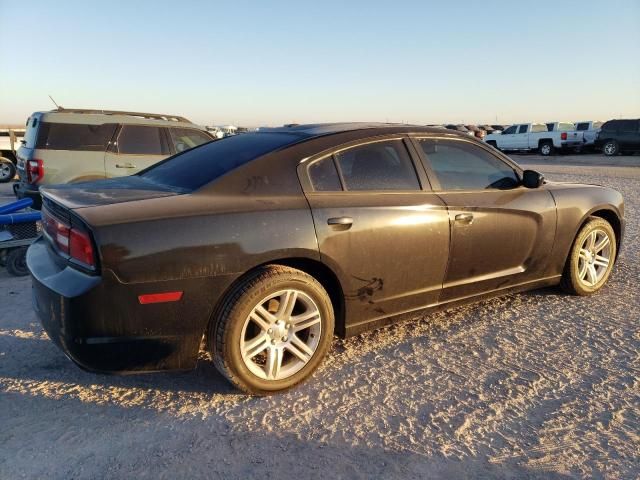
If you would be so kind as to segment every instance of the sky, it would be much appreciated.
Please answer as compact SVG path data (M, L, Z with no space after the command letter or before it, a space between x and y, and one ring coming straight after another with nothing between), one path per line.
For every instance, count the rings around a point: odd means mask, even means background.
M178 114L202 124L255 126L294 123L353 121L403 122L418 124L447 123L507 123L532 121L599 120L640 116L640 0L514 1L319 1L120 1L28 1L0 0L3 51L0 72L0 124L23 123L32 112L52 109L48 94L64 107L112 109Z

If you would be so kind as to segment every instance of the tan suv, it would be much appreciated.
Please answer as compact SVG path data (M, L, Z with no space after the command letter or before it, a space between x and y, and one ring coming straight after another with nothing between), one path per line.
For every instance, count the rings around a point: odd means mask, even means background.
M14 185L14 192L18 198L31 197L37 209L40 204L39 187L43 185L76 182L129 175L136 173L169 156L210 141L215 138L204 129L181 116L133 112L58 108L54 111L33 113L27 121L24 139L17 153L17 165L20 182Z

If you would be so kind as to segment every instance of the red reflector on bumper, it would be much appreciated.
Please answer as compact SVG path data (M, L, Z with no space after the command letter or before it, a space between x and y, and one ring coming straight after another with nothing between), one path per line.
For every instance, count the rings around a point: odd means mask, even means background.
M181 291L177 291L173 292L169 292L152 294L140 295L138 297L140 304L148 304L170 302L178 301L182 298L183 292Z

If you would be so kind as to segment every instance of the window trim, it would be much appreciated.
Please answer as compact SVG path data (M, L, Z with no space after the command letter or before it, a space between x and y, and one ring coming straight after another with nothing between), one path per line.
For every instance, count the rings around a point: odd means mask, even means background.
M494 188L449 190L443 189L438 178L420 144L420 140L444 140L465 143L480 148L497 160L505 164L514 171L519 181L522 182L522 177L523 169L508 157L499 152L495 152L494 149L482 143L472 141L462 138L438 135L412 135L411 138L414 143L414 147L426 171L432 186L434 192L439 193L470 193L505 191L505 190ZM508 191L512 191L518 188L526 188L521 185Z
M188 130L198 132L209 138L209 142L205 142L202 144L208 143L215 139L207 131L194 128L179 126L171 126L167 127L160 127L165 129L166 142L167 142L170 152L171 156L182 152L177 152L174 145L173 141L172 132L174 130ZM194 146L190 148L195 148Z
M298 166L298 176L305 193L316 195L360 195L401 194L427 192L432 192L430 180L415 150L415 146L408 134L388 134L383 136L379 136L360 139L329 148L319 153L306 158L301 161ZM408 190L347 190L343 175L335 156L337 154L343 151L375 143L401 140L409 157L418 181L418 189ZM339 191L316 191L311 180L309 172L309 167L314 163L323 160L331 155L343 189Z

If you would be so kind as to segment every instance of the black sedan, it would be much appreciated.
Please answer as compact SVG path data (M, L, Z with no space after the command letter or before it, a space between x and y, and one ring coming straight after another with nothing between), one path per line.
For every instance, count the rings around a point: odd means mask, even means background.
M80 367L93 371L124 373L195 368L201 343L212 353L216 366L238 388L259 395L291 387L309 376L324 358L334 334L345 337L386 324L423 309L439 309L496 295L559 284L568 292L585 296L599 291L611 274L624 230L623 198L616 190L597 186L546 182L538 172L522 169L506 156L469 136L438 128L365 124L326 124L272 129L219 140L174 156L134 176L81 184L42 188L44 235L30 247L26 260L33 279L34 306L50 338Z

